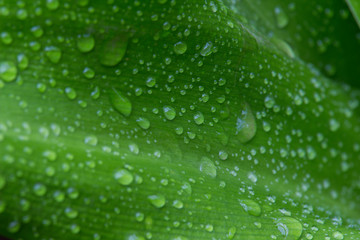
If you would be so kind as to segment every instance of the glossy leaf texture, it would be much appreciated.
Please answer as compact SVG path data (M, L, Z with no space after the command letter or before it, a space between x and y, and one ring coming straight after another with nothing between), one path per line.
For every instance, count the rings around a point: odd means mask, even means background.
M347 4L348 4L349 8L351 11L359 27L360 27L360 2L355 0L346 0Z
M360 155L359 92L329 79L299 57L294 57L290 45L276 44L253 25L221 2L196 0L117 1L61 0L29 1L1 1L0 104L0 235L13 239L160 239L184 240L190 239L359 239L360 219L359 207L360 193L359 161Z
M350 9L348 7L345 0L330 0L311 1L295 0L291 1L273 0L269 1L259 0L224 0L225 4L234 11L241 15L253 28L254 31L258 31L270 38L274 45L283 46L292 49L291 53L293 57L297 57L303 60L320 71L326 76L340 82L349 84L359 89L360 83L358 79L360 72L358 65L360 61L360 30L357 24L358 16L354 19L350 10L356 13L357 0L352 1L348 1Z

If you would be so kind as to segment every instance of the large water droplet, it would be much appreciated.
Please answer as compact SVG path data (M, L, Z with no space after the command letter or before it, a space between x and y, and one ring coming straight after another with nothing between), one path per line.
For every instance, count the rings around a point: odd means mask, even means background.
M240 205L241 205L246 212L253 216L260 216L261 212L261 208L259 204L256 202L252 200L247 199L245 200L239 200Z
M14 233L18 232L21 226L19 221L15 220L15 221L10 222L7 229L10 233Z
M201 160L200 167L200 171L209 176L215 178L217 174L216 166L214 164L209 158L205 157L204 156Z
M75 210L69 207L67 207L64 211L66 216L71 219L73 219L77 217L78 216L78 212Z
M211 54L213 50L213 43L210 41L206 43L203 47L200 52L200 55L205 56L207 56Z
M87 34L82 34L84 35L79 35L77 41L77 46L80 51L84 53L90 52L94 47L95 45L95 40L91 35Z
M165 206L166 201L165 197L162 195L152 195L148 196L148 199L153 206L157 208L161 208Z
M237 135L240 142L243 143L249 142L255 135L257 130L257 126L255 118L249 105L247 103L243 105L240 113L237 117L236 124L236 128L235 135Z
M13 81L16 79L17 73L18 72L17 68L13 62L7 61L2 61L4 62L0 62L0 79L5 80L3 81L9 82Z
M145 130L149 129L150 125L150 121L147 118L143 117L139 117L136 121L139 126Z
M194 120L197 125L200 125L204 123L204 117L202 113L200 112L198 112L194 114Z
M285 238L286 239L296 240L299 239L302 233L302 228L303 230L301 223L297 220L293 218L289 217L283 217L276 219L276 221L275 222L277 227L280 232Z
M114 177L120 184L125 186L129 185L133 182L134 178L133 176L128 170L124 169L119 169L121 170L116 171L114 175Z
M105 66L107 66L112 67L117 65L123 58L126 52L128 41L126 37L124 36L118 36L109 41L104 44L104 48L102 53L100 57L100 62Z
M123 94L119 91L114 88L113 87L109 94L111 102L114 108L122 114L127 117L130 116L132 109L132 105L129 99Z

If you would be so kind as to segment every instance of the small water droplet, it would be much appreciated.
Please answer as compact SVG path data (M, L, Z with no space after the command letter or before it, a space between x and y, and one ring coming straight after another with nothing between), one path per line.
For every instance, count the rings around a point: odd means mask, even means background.
M127 49L128 41L127 37L123 36L118 36L103 44L104 47L102 55L101 53L100 62L105 66L107 66L112 67L117 65L123 58L125 54Z
M150 127L150 122L147 118L143 117L139 117L136 121L139 126L145 130L149 129Z
M176 112L174 108L170 106L164 106L163 109L165 117L169 120L173 120L176 116Z
M183 203L181 200L174 200L173 202L173 206L178 209L182 209L184 204Z
M289 21L288 17L281 7L277 7L274 9L275 17L278 29L279 28L283 28L287 26Z
M77 97L77 93L76 92L73 88L69 87L68 87L66 88L65 89L65 93L67 97L71 100L73 100Z
M148 199L153 206L157 208L161 208L165 206L166 200L164 196L162 195L152 195L148 196Z
M47 190L46 186L40 183L36 183L38 184L35 184L33 188L33 193L34 191L35 195L40 196L44 196L46 194Z
M46 7L50 10L56 10L59 6L59 1L57 0L46 0Z
M337 131L340 127L340 123L335 119L330 119L329 124L330 126L330 130L333 132Z
M7 229L9 231L7 232L14 233L15 233L19 231L21 226L19 221L15 220L15 221L10 222Z
M303 230L301 223L297 220L291 217L283 217L276 219L276 221L275 222L277 227L281 234L282 235L286 238L284 239L292 239L296 240L299 239L302 233L302 228Z
M214 164L210 159L206 157L202 157L200 165L200 171L209 176L215 178L217 174L216 166Z
M128 170L124 169L119 169L121 170L116 171L114 175L115 180L122 185L126 186L131 184L133 182L134 178L133 176Z
M236 227L232 226L234 227L230 227L227 234L227 238L231 240L232 239L233 239L235 235L237 230Z
M94 135L88 135L90 136L86 136L84 140L84 143L88 145L95 146L96 146L98 142L98 138Z
M275 103L275 101L273 97L271 96L267 96L266 98L265 96L264 103L266 108L270 109L274 107Z
M65 198L65 194L63 192L59 191L55 191L53 195L54 199L58 202L63 202Z
M4 80L6 82L11 82L15 80L17 76L18 70L14 63L9 61L2 61L4 62L0 62L0 79Z
M93 79L95 75L95 71L91 68L87 67L85 67L83 71L83 75L88 79Z
M51 62L56 64L57 62L58 64L61 58L62 54L61 50L57 47L53 46L47 46L49 47L45 47L45 53L47 57Z
M252 200L247 199L245 200L239 200L239 202L240 204L247 213L253 216L260 216L261 212L261 208L259 204L256 202Z
M194 114L194 120L197 125L200 125L204 123L204 117L202 113L200 112L198 112Z
M206 43L203 47L200 52L200 55L206 57L204 56L208 56L212 53L213 47L213 43L210 41Z
M79 35L77 39L77 46L80 52L86 53L92 51L95 45L95 39L89 34L82 34L84 35Z
M112 89L109 96L112 104L115 109L122 114L127 117L130 116L132 109L132 105L129 99L123 94L119 91L114 88L112 88Z
M0 37L2 41L5 45L8 45L12 43L13 41L13 39L11 35L9 34L11 33L6 32L2 32L0 35Z
M66 216L71 219L73 219L77 217L78 216L78 212L75 210L69 207L67 207L64 211Z
M334 231L336 232L332 232L334 233L332 234L334 238L334 239L339 240L345 239L344 238L344 237L342 233L338 231Z
M184 54L187 50L187 44L183 42L180 41L180 42L175 43L174 46L174 52L179 55Z
M76 224L72 224L70 227L70 231L74 234L75 234L79 233L81 229L79 225Z

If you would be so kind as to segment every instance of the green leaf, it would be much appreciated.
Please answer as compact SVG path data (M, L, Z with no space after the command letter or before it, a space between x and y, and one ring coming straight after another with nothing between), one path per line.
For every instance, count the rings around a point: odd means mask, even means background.
M359 239L360 165L359 90L331 81L298 54L301 49L279 42L285 35L277 34L277 40L271 39L252 21L247 22L234 9L219 1L184 0L128 1L56 1L0 1L1 35L0 72L0 235L14 239L226 239ZM351 55L343 54L344 59L351 59L358 48ZM259 15L249 8L247 15ZM356 77L356 69L348 76ZM346 79L339 69L339 77Z
M351 11L359 27L360 27L360 2L355 0L346 0L347 5L348 3L349 8Z
M325 75L340 82L344 82L356 87L360 86L358 79L360 72L358 65L360 61L360 31L349 11L345 1L328 0L312 1L303 1L299 0L288 2L290 1L274 0L269 1L259 0L248 0L236 1L226 0L224 3L237 13L242 15L244 19L254 27L254 31L259 31L270 38L276 44L287 45L292 51L295 56L307 62L312 64Z

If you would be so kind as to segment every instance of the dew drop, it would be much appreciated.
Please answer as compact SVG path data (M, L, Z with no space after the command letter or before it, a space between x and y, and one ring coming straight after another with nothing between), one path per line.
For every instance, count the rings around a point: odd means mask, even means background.
M81 227L76 224L72 224L70 227L70 231L74 234L75 234L79 233L81 229L79 228Z
M338 231L334 231L336 232L333 232L332 236L335 238L333 239L340 240L344 239L344 237L342 233Z
M112 67L117 65L123 58L126 52L128 41L126 37L124 36L118 36L109 41L104 44L104 48L102 53L100 57L100 62L105 66L107 66Z
M174 108L169 106L164 106L163 109L165 117L169 120L173 120L176 116L176 112Z
M340 127L340 123L335 119L330 119L329 124L330 126L330 130L333 132L337 131Z
M265 96L264 103L266 108L270 109L274 107L275 103L275 101L273 97L271 96L267 96L266 98Z
M64 210L66 217L67 217L71 219L75 219L78 215L78 212L75 210L69 207L68 207Z
M43 196L45 195L47 190L46 186L40 183L36 183L38 184L35 184L33 188L33 193L34 191L35 195L39 196Z
M57 0L46 0L46 7L50 10L56 10L59 6L59 1Z
M299 239L302 233L302 228L303 230L301 223L297 220L293 218L289 217L282 217L277 219L276 218L275 224L276 222L276 225L281 234L282 235L286 238L284 239L292 239L296 240Z
M174 52L179 55L184 54L187 50L187 44L183 42L180 41L180 42L175 43L174 46Z
M183 203L181 200L174 200L172 205L176 208L178 209L182 209L184 204Z
M6 82L11 82L15 80L17 76L17 72L18 72L17 68L13 62L7 61L2 61L4 62L0 62L0 79L4 80Z
M115 180L122 185L126 186L131 184L133 182L134 178L133 176L128 170L124 169L119 169L121 170L116 171L114 175Z
M238 140L242 143L246 143L253 139L256 134L257 128L256 121L252 111L249 105L248 104L244 104L238 117L237 116L236 125L236 129L235 134L238 138Z
M65 198L65 194L63 192L59 191L55 191L53 195L53 196L55 200L55 201L59 202L63 202Z
M47 46L49 47L45 47L45 54L49 60L53 63L59 63L59 62L61 58L62 54L61 50L57 47L53 46Z
M289 21L289 20L286 14L281 7L276 7L274 10L276 22L278 28L283 28L287 26Z
M206 43L201 50L200 53L201 56L208 56L212 53L213 49L213 43L210 41Z
M204 117L202 113L200 112L198 112L194 114L194 120L197 125L200 125L204 123Z
M95 75L95 71L92 69L88 67L84 67L86 68L83 70L83 75L88 79L93 79Z
M232 239L233 239L235 235L237 230L236 227L232 226L234 227L230 227L227 234L227 238L231 240Z
M245 211L246 212L251 215L254 216L260 216L261 212L261 208L259 204L252 200L239 200L240 205L242 206Z
M139 126L143 129L146 130L150 128L150 122L147 118L143 117L139 117L136 121Z
M69 87L66 87L68 88L65 88L65 93L68 98L68 99L73 100L77 97L77 93L76 92L73 88Z
M13 41L13 39L11 35L9 34L11 33L6 32L2 32L0 35L0 37L2 41L5 45L8 45L12 43Z
M21 226L19 221L15 220L15 221L10 222L7 228L8 232L13 233L15 233L19 231Z
M98 142L98 138L94 135L88 135L90 136L86 136L84 140L84 143L91 146L96 146Z
M162 195L152 195L148 196L148 199L153 206L157 208L161 208L165 206L166 200L164 196Z
M109 96L112 104L115 109L123 115L127 117L130 116L132 109L132 105L129 99L123 94L119 91L114 88L112 88L112 89Z
M200 165L200 171L209 176L215 178L217 174L216 166L214 164L210 159L206 157L202 157Z
M91 35L87 34L82 34L84 35L79 35L77 39L77 46L80 52L86 53L92 51L95 45L95 40Z

